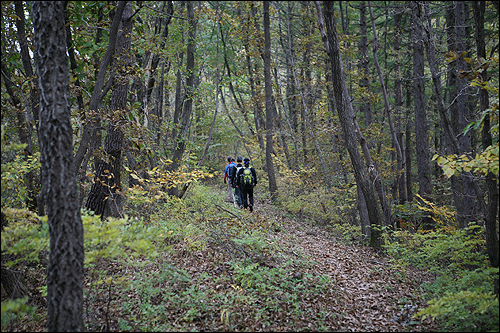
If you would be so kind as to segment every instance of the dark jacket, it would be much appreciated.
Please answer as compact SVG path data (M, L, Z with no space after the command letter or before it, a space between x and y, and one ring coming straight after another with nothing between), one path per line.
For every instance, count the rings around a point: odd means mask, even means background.
M240 168L240 171L243 165L241 163L237 163L239 164L234 165L231 174L231 183L233 188L237 186L235 185L238 185L238 183L234 181L237 180L236 175L238 168Z
M245 168L245 166L244 166L237 172L236 179L236 185L237 185L241 188L245 186L246 185L241 184L240 179L241 181L241 175L242 175ZM253 176L253 181L254 181L252 185L246 187L252 187L256 185L257 183L257 177L255 169L251 166L249 168Z

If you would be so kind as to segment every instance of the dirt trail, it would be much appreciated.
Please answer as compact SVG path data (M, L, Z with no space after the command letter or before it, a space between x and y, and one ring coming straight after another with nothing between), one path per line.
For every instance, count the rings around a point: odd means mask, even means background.
M344 244L333 236L332 232L323 227L311 227L305 222L300 223L292 219L280 217L278 212L278 219L282 219L285 230L277 234L270 235L270 240L276 241L285 249L294 243L295 249L288 251L293 254L309 258L317 263L305 272L316 276L324 275L330 277L338 288L339 299L332 301L340 303L339 308L343 313L339 331L435 331L438 327L428 319L421 323L411 319L411 315L419 308L425 306L425 302L421 296L420 284L430 278L424 274L408 269L403 273L398 273L387 264L387 259L370 248ZM257 203L262 205L256 209L256 213L262 210L272 210L264 203Z

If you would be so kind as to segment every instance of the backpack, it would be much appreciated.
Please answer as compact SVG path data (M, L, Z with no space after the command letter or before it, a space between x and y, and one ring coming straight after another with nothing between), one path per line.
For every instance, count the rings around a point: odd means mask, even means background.
M238 171L243 167L241 166L237 166L236 164L231 168L230 173L230 179L231 179L235 178L235 180L233 184L233 187L237 187L236 186L238 179L236 179L236 175L238 174Z
M242 173L240 175L240 184L245 187L248 187L253 186L254 182L254 178L250 168L248 167L244 167L244 169Z
M229 168L228 166L227 174L227 178L230 179L232 178L233 170L233 168L236 166L232 164L230 164Z

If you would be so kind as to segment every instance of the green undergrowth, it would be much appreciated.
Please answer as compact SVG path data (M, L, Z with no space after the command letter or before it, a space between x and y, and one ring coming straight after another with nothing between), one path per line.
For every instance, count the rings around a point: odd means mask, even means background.
M329 279L300 273L312 263L307 261L289 260L267 236L283 231L282 221L264 211L252 213L234 208L226 201L226 189L193 182L182 200L168 196L156 198L137 192L127 198L124 218L103 220L82 210L85 249L84 304L84 324L87 331L111 330L116 331L266 330L301 330L307 327L315 331L330 330L335 317L333 306L328 300L334 297L334 287ZM24 210L6 209L4 213L10 222L2 234L2 248L13 258L5 263L9 268L21 270L28 266L36 270L46 270L48 254L48 229L46 220ZM39 302L37 311L24 300L2 303L2 331L18 320L34 323L45 320L46 313ZM46 297L46 288L44 283L31 293ZM142 216L146 210L150 215Z
M498 296L494 294L494 280L498 279L499 269L491 267L484 249L484 229L477 225L473 224L463 230L451 228L439 228L435 231L411 233L407 231L395 231L391 237L386 237L385 249L392 258L392 268L403 270L409 266L433 273L435 277L433 283L426 283L422 284L427 296L429 306L418 311L416 317L425 317L430 316L438 319L443 329L447 331L499 331L499 303Z
M218 330L227 331L289 328L298 330L312 323L313 330L327 331L329 327L325 320L329 315L328 305L310 305L306 300L316 304L322 304L320 300L331 296L333 288L329 280L305 275L298 279L294 278L294 272L310 263L286 261L277 255L277 246L266 239L267 234L280 232L281 228L276 219L260 214L235 209L224 200L226 196L225 189L205 186L198 183L191 187L184 200L173 200L164 204L164 209L158 209L150 219L149 228L161 229L166 250L148 269L135 274L126 285L120 285L118 295L128 295L128 301L114 300L114 305L120 314L119 329L139 331ZM192 265L180 265L183 260L190 261Z
M357 215L357 208L356 204L357 200L356 186L352 184L348 186L343 185L339 183L338 186L321 186L313 181L316 178L305 178L297 175L293 177L281 178L279 201L280 207L286 211L292 216L311 226L319 225L328 227L332 235L336 236L338 240L345 243L362 242L361 229Z

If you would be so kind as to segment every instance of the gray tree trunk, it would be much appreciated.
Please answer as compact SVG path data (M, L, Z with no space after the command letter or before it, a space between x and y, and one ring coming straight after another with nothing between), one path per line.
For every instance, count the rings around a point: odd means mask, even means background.
M266 106L266 164L269 183L269 189L272 201L275 201L278 197L278 192L273 161L272 159L273 145L274 115L276 112L276 108L272 90L271 65L271 51L270 32L269 9L269 1L264 1L264 68L265 84Z
M49 264L47 274L47 319L48 331L63 332L83 330L82 308L83 296L83 274L84 258L83 231L72 155L73 147L70 105L69 74L69 63L66 51L65 18L65 2L53 1L33 2L34 42L34 51L37 55L35 62L39 79L40 95L39 133L41 169L44 195L47 209L50 239Z
M315 1L316 6L318 13L318 21L322 38L325 44L325 47L330 59L332 74L333 88L339 117L344 134L344 139L350 156L354 171L356 182L363 192L367 206L368 215L370 222L371 232L370 245L376 248L380 247L382 242L381 235L382 220L372 184L368 176L364 166L358 149L354 125L354 113L350 97L348 93L346 80L340 53L340 48L334 18L333 7L333 3L328 1L323 1L323 6L325 10L326 32L324 27L322 10L319 1Z
M430 171L428 128L425 105L424 55L422 32L422 15L418 2L410 2L412 13L412 28L413 33L412 37L414 62L414 97L415 119L416 145L417 160L419 187L419 193L423 198L432 193L431 175Z

